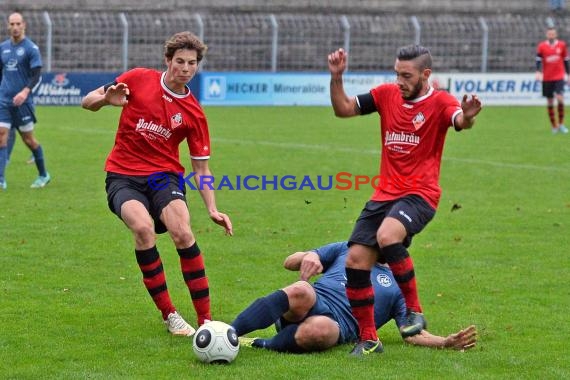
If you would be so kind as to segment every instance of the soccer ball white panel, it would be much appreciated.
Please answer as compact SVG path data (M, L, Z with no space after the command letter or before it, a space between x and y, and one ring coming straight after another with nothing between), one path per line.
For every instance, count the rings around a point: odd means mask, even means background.
M235 330L229 325L220 321L210 321L199 327L193 338L193 351L200 361L207 363L231 363L236 357L239 351L239 341Z

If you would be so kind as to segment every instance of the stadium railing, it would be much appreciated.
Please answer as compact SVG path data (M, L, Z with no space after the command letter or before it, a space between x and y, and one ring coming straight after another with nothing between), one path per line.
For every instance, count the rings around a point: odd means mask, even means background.
M164 41L175 32L189 30L200 36L210 48L201 69L209 71L323 72L327 70L326 54L342 46L350 52L349 70L357 72L391 71L398 46L414 43L420 43L430 48L434 57L434 70L449 72L533 72L536 43L542 39L548 22L558 25L560 38L570 38L570 17L561 16L548 20L549 14L529 15L500 14L479 16L426 14L406 16L400 15L266 13L195 13L187 11L168 12L60 11L27 11L25 15L28 27L27 34L39 45L44 61L44 71L118 72L139 66L161 69L165 66L162 57ZM7 13L0 13L0 17L6 19Z

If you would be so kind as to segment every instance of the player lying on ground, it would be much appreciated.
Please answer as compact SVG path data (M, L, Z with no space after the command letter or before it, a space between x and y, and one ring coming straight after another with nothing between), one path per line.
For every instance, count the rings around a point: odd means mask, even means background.
M315 250L294 253L287 257L284 263L285 268L294 271L300 271L300 280L265 297L259 298L237 316L232 324L240 338L242 345L268 349L277 351L298 353L325 350L338 344L354 342L358 340L358 325L352 314L345 290L345 263L348 247L346 241L326 245ZM372 270L371 277L375 289L374 310L375 323L377 330L393 318L399 328L405 325L407 316L405 300L388 266L384 264L377 263ZM470 326L446 337L434 335L424 329L419 334L403 338L408 343L422 346L463 350L474 347L477 339L476 326ZM278 333L270 339L254 338L246 338L242 336L253 331L268 327L275 322ZM321 277L312 284L308 282L309 278L322 273Z

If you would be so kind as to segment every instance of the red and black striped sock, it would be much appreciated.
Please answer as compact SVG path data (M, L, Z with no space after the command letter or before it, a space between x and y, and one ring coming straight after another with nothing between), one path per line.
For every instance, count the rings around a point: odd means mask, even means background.
M175 311L175 308L172 303L168 292L165 275L159 253L155 245L154 247L146 250L135 250L136 259L143 276L143 282L146 288L158 309L160 310L164 319L166 319L169 314Z
M374 317L374 292L370 278L370 271L366 270L347 268L345 269L347 279L346 288L346 292L353 314L357 321L359 326L359 334L360 340L377 340L378 338L376 331Z
M558 103L558 108L557 106L558 114L558 118L559 124L564 124L564 104L562 103Z
M548 114L551 124L552 128L555 128L557 124L556 125L556 120L554 107L553 105L549 105L547 106Z
M205 273L205 268L203 256L197 244L196 242L188 248L181 249L177 249L180 259L181 268L184 280L190 292L191 297L197 316L199 325L202 325L206 319L211 320L211 316L209 290L208 280Z
M397 243L388 246L382 247L382 251L399 286L404 296L408 310L409 309L416 312L422 312L418 294L414 268L413 262L405 246L401 243Z

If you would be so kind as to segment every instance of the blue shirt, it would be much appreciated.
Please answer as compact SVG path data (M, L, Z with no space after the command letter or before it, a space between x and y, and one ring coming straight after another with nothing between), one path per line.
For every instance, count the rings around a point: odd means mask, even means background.
M42 67L41 55L38 47L33 41L26 37L17 44L13 44L11 39L6 40L0 44L0 58L2 66L2 79L0 83L0 103L12 105L12 98L27 85L31 75L32 68ZM31 103L33 97L29 95L25 102Z
M314 250L319 257L323 266L323 274L313 285L316 292L319 296L326 298L328 302L335 304L337 308L350 310L350 306L345 290L346 279L345 270L345 262L348 251L348 246L346 241L329 244ZM374 315L376 330L392 319L394 319L398 327L405 325L407 312L405 300L390 269L377 263L373 268L371 272L371 279L375 294L374 307ZM344 321L336 321L342 324Z

